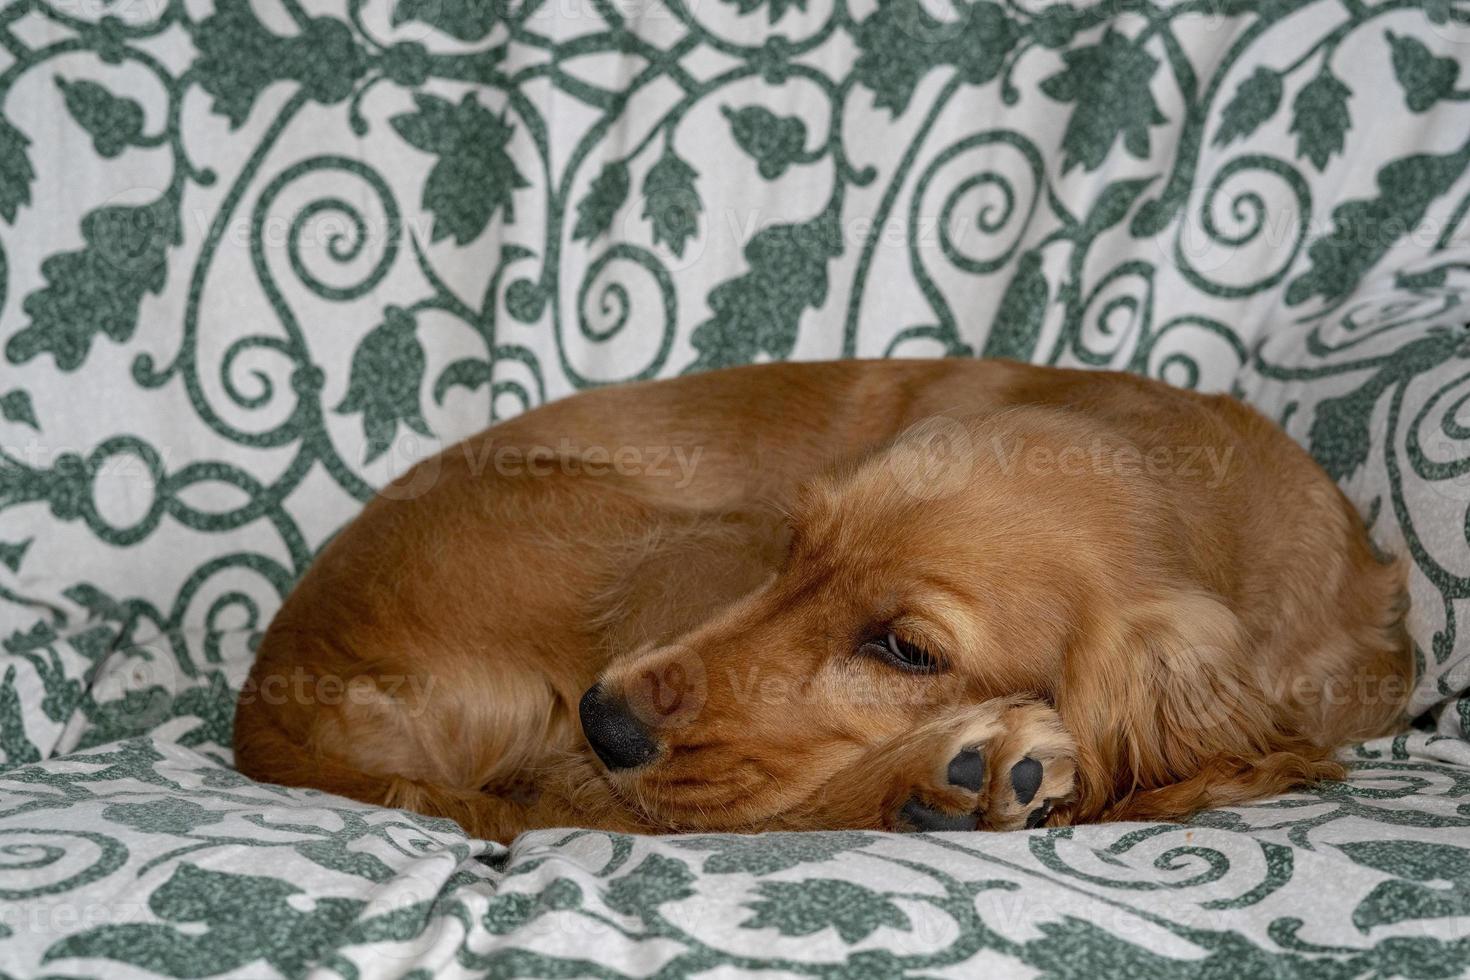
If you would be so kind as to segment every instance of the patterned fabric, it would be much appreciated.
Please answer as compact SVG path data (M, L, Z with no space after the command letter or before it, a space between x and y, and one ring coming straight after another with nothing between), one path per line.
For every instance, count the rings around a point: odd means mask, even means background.
M639 838L581 830L524 834L510 849L464 838L455 825L303 791L260 786L176 743L138 738L0 776L0 833L6 865L0 963L12 975L302 976L311 971L350 978L441 975L558 977L816 975L866 978L1021 975L1092 980L1096 977L1456 977L1470 958L1470 747L1458 739L1415 737L1366 748L1351 781L1249 807L1210 812L1185 825L1112 825L1004 834L789 834Z
M1334 318L1299 329L1274 331L1258 343L1247 369L1236 379L1236 391L1278 421L1313 453L1361 510L1378 545L1410 560L1411 628L1420 678L1411 706L1414 713L1429 712L1443 734L1470 739L1470 698L1455 698L1470 686L1470 642L1459 634L1470 591L1470 542L1465 531L1470 514L1470 458L1466 458L1470 395L1470 339L1461 291L1424 287L1360 299Z
M13 0L0 6L0 759L0 897L0 972L305 973L399 976L412 969L568 975L769 969L775 973L913 974L1164 972L1456 975L1467 953L1470 802L1470 638L1459 625L1470 590L1470 341L1463 311L1470 273L1470 6L1463 0L1211 0L1045 3L1034 0L648 0L644 4L392 0L112 3ZM317 549L389 476L493 420L592 385L774 358L982 354L1143 372L1185 385L1238 391L1281 420L1346 487L1384 547L1410 556L1424 732L1365 748L1352 782L1172 827L1098 827L981 838L857 835L664 841L550 833L527 836L507 855L442 823L246 782L226 768L233 698L261 629Z

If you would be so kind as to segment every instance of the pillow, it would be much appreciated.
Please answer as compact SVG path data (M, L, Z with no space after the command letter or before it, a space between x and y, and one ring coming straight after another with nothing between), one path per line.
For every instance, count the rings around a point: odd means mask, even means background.
M1274 419L1307 448L1359 508L1377 544L1387 552L1406 554L1411 562L1409 624L1419 675L1409 707L1444 733L1470 739L1470 699L1457 700L1470 686L1470 641L1465 620L1470 611L1470 336L1465 305L1470 289L1439 285L1405 289L1401 283L1367 291L1331 313L1266 330L1236 381L1235 393Z

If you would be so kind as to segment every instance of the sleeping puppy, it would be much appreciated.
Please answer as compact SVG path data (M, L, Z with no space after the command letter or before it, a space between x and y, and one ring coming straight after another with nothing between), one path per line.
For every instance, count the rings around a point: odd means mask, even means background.
M1229 397L1199 395L1133 376L980 360L773 364L588 392L511 419L418 465L387 488L324 549L269 627L235 717L236 762L247 776L456 819L473 835L505 841L527 828L574 825L629 831L817 829L997 830L1115 819L1174 819L1343 774L1331 755L1341 743L1394 730L1412 682L1402 564L1378 559L1354 509L1308 455L1263 417Z

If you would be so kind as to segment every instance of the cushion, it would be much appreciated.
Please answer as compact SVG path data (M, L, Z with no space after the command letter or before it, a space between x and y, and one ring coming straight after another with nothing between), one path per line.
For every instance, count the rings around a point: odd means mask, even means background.
M1470 402L1470 337L1464 304L1470 292L1443 285L1406 286L1391 282L1365 291L1333 315L1275 331L1258 342L1236 383L1238 392L1304 444L1362 512L1375 540L1385 551L1406 556L1410 563L1410 608L1408 618L1419 675L1410 706L1413 714L1432 713L1428 721L1445 734L1470 738L1470 699L1458 698L1470 685L1470 644L1463 635L1470 586Z
M1364 748L1348 781L1252 806L1211 812L1183 825L1120 824L1005 834L796 834L635 837L576 829L525 834L509 848L466 838L454 824L303 791L261 786L172 739L129 738L0 776L0 839L4 839L6 908L0 955L13 975L300 976L313 969L347 977L460 976L790 976L823 973L870 977L1028 975L1087 978L1108 974L1246 976L1314 973L1440 977L1459 975L1470 949L1464 925L1470 910L1470 745L1421 735Z
M1147 6L1035 0L745 0L577 5L371 0L343 4L208 0L185 4L13 4L5 10L0 140L0 719L0 962L10 975L682 975L1279 974L1454 976L1470 956L1470 752L1462 579L1467 577L1462 347L1468 177L1463 8L1448 0L1412 4L1253 0ZM232 706L261 630L317 550L384 481L442 446L527 407L595 385L770 359L943 354L1126 369L1209 390L1236 389L1279 420L1345 485L1383 546L1410 556L1423 729L1353 748L1350 780L1173 825L1114 825L993 835L813 834L663 839L561 829L525 835L509 848L469 839L452 823L248 781L228 767Z

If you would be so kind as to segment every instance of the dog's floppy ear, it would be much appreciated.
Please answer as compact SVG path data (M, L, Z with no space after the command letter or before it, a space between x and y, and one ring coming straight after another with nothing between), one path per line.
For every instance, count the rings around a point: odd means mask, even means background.
M1278 729L1264 680L1251 672L1245 630L1234 614L1215 597L1198 591L1170 590L1083 625L1065 656L1057 707L1078 745L1078 791L1074 819L1081 821L1114 818L1180 818L1202 806L1227 802L1249 783L1257 788L1263 778L1283 788L1315 775L1300 739Z

